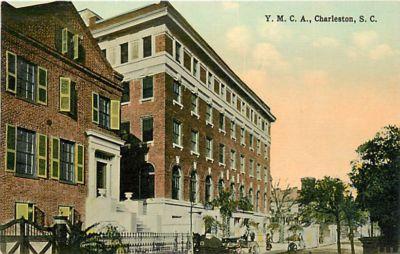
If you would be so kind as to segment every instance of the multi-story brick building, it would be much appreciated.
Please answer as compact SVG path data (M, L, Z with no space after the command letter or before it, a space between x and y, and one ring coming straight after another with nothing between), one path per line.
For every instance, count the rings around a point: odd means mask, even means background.
M112 179L119 179L120 146L123 145L116 132L119 128L121 87L122 75L114 71L102 55L100 48L71 2L57 2L20 8L16 8L2 1L1 16L1 116L0 138L1 142L0 157L0 223L22 217L47 225L53 222L53 216L61 214L66 215L75 220L80 219L85 222L85 215L98 195L98 188L103 195L119 199L119 181L111 183Z
M126 183L122 187L123 191L133 191L135 199L146 199L143 220L157 223L156 230L167 231L187 231L189 223L190 194L194 198L194 231L201 231L201 215L217 213L205 210L205 204L213 199L221 189L231 190L237 196L248 196L254 206L254 212L235 213L233 222L238 223L240 218L249 217L263 224L268 210L270 190L270 128L275 119L267 105L238 77L207 43L167 1L143 7L105 20L87 9L81 12L93 35L98 41L103 53L116 70L124 75L124 94L121 105L122 117L122 124L149 149L145 157L148 165L135 173L137 181L122 180ZM125 168L125 178L132 169Z

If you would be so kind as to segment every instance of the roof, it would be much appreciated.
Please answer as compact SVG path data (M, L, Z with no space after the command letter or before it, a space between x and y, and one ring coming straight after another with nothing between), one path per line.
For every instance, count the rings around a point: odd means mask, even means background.
M100 56L102 56L100 48L90 31L81 18L72 2L66 1L57 1L48 3L41 4L17 8L6 2L1 3L2 8L1 12L2 16L2 26L15 32L44 47L48 50L63 57L56 49L53 37L47 34L32 32L34 27L39 28L43 28L43 32L50 28L43 27L43 24L39 21L42 21L45 15L50 15L54 16L54 21L58 21L68 16L56 16L58 9L59 15L68 13L75 17L84 34L90 42L89 45L97 51ZM118 83L114 80L109 79L102 73L97 72L83 65L73 62L81 68L94 74L111 84L120 87L119 81L123 79L122 75L114 70L109 63L104 57L101 57L101 61L107 69L108 75L119 80ZM51 43L49 42L53 39Z
M173 15L178 22L185 27L192 37L200 44L201 44L217 63L221 65L226 71L244 90L254 98L256 103L259 105L260 109L264 111L269 117L270 121L275 121L276 117L271 113L268 105L245 83L225 62L215 51L186 20L172 5L172 4L166 1L162 1L159 3L152 4L139 8L135 9L107 19L100 20L89 29L94 30L99 30L131 19L138 18L143 15L147 14L154 11L165 9L167 10L168 14Z

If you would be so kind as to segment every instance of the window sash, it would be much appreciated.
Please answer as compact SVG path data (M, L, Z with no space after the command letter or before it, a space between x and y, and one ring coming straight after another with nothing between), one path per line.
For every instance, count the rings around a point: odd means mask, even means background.
M148 57L152 55L152 37L150 36L148 36L143 38L143 57Z
M198 99L197 95L193 94L191 96L191 111L195 113L198 113Z
M75 161L75 147L74 143L60 139L60 180L68 182L74 182Z
M196 131L192 131L191 136L191 150L194 152L198 152L198 132Z
M35 174L35 133L21 128L17 128L17 136L16 159L16 172L20 174L29 175L34 176Z
M173 123L173 142L178 145L181 145L181 137L180 139L181 133L181 124L175 121Z
M122 43L124 44L120 44L120 60L121 64L129 62L128 61L128 43Z
M23 58L19 58L18 57L17 62L18 67L17 68L18 72L17 77L17 96L30 101L34 102L35 100L35 91L36 73L36 69L35 65L32 64L22 59Z
M145 99L152 98L153 96L153 77L146 77L142 79L143 85L142 98Z
M223 113L220 113L219 124L219 128L223 130L224 130L225 126L225 122L224 115Z
M212 107L211 105L207 105L206 114L206 119L207 121L212 122Z
M208 158L212 158L212 139L207 138L206 141L206 157Z
M225 161L225 147L224 145L220 145L219 150L219 161L220 163L224 163Z
M142 119L142 138L143 142L146 142L153 141L153 128L154 130L153 123L153 118L151 117L147 118Z
M180 103L181 101L181 85L176 82L174 82L173 85L173 95L174 95L173 99L178 102Z
M99 97L99 125L103 127L108 128L110 127L110 100L107 98L100 96Z

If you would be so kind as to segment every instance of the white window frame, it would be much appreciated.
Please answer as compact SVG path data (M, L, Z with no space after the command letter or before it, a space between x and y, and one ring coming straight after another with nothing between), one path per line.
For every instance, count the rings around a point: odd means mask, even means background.
M199 131L195 130L191 130L191 145L192 143L192 135L195 134L195 149L194 151L192 146L192 144L190 148L191 150L191 154L194 155L198 156L200 155L199 152Z
M206 137L206 160L208 160L212 162L214 161L213 158L213 139L208 137ZM210 152L208 155L207 149L208 143L210 146Z
M245 157L242 153L240 156L240 167L241 173L245 173Z
M182 123L175 119L173 121L173 129L176 122L176 124L177 124L179 128L178 129L179 133L178 134L179 144L175 143L173 139L173 147L176 148L174 147L181 149L181 150L183 149L182 142ZM173 131L174 132L174 128ZM174 135L174 133L172 134Z
M211 126L212 127L214 126L213 121L213 108L211 104L207 104L206 108L206 124ZM208 111L209 111L210 115L209 113L208 115ZM208 118L207 120L208 116L209 115L209 119Z
M236 125L235 121L232 120L231 123L231 138L236 141Z
M231 165L230 165L232 170L236 170L237 169L236 164L237 163L236 158L236 151L232 149L231 152Z

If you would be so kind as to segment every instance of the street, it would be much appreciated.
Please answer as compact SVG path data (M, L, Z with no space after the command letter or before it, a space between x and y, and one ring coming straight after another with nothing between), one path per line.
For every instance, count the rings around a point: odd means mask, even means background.
M304 250L300 250L295 253L306 254L311 254L309 253L316 254L336 254L337 252L337 248L336 244L332 244L332 245L323 246L316 248L312 248ZM273 243L273 249L270 251L264 252L265 254L282 253L288 253L286 247L287 249L287 244L279 244L275 243L274 245ZM348 242L343 242L342 245L342 254L347 254L351 253L350 243ZM359 241L355 241L355 253L358 254L362 254L362 247L360 242Z

